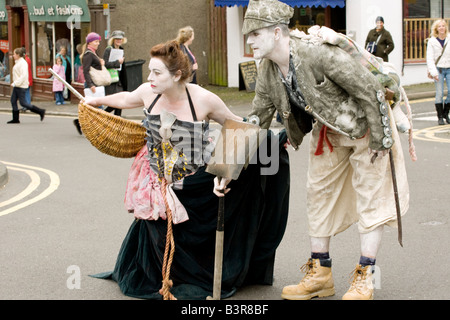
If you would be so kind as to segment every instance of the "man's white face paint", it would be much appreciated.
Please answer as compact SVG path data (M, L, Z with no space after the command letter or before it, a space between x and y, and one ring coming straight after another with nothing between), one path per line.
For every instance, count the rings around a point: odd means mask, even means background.
M265 58L272 52L275 47L275 34L273 28L262 28L251 32L248 35L247 44L252 48L255 59L260 59Z

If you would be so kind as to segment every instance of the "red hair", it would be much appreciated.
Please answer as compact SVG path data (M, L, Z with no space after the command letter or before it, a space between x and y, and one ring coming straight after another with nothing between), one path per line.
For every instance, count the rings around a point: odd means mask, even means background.
M187 57L185 53L181 49L179 45L176 41L172 40L167 42L156 45L150 50L150 54L152 58L158 58L162 60L169 71L173 75L175 75L177 71L181 71L181 76L180 81L188 81L192 73L191 66Z

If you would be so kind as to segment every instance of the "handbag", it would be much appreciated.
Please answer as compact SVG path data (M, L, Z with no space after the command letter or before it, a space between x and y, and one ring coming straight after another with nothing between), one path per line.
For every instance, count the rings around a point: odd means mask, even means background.
M107 86L111 84L111 76L108 70L104 65L101 70L96 69L91 66L89 72L90 75L92 80L96 86Z
M110 74L111 78L111 83L115 83L119 81L119 73L117 69L113 68L109 69L107 69Z
M366 49L369 53L373 54L375 53L377 48L377 44L381 37L381 33L375 42L373 41L368 43L366 47Z
M437 65L445 50L448 43L447 41L444 46L440 56L439 56L435 62L435 66L437 67ZM429 71L427 69L427 76L429 79L433 79L433 78Z

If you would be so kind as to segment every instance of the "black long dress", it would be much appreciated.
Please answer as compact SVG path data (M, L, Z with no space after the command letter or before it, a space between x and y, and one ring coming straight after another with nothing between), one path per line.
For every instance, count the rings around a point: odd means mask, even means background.
M276 150L279 154L279 167L274 175L261 175L261 168L272 164L263 165L259 159L242 171L238 180L229 182L230 191L225 197L225 211L222 292L222 298L231 297L239 287L250 284L272 285L273 281L275 254L284 234L288 215L290 181L288 152L283 148L287 138L284 130L277 136L268 131L267 142L276 144ZM175 251L170 274L173 285L170 291L178 299L205 299L208 295L212 296L214 272L215 243L218 207L218 197L212 193L214 176L205 171L205 166L201 166L195 174L184 177L181 190L176 190L176 195L187 211L190 220L172 226L175 243ZM148 299L161 299L162 267L166 238L167 220L146 220L136 219L132 224L124 240L118 256L114 271L95 275L93 277L111 279L117 282L122 292L129 296Z

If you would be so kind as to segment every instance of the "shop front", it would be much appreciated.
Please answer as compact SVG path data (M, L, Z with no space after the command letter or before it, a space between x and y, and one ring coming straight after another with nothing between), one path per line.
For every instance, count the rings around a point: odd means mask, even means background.
M83 45L85 36L90 32L91 26L90 10L85 0L35 0L17 1L0 0L0 19L1 33L0 38L1 62L6 70L4 76L0 77L0 96L10 96L10 75L13 65L13 52L15 48L24 47L31 60L33 81L32 90L32 99L53 99L52 84L52 75L48 70L54 65L56 55L63 55L66 68L66 80L82 93L83 85L80 81L79 72L79 57L81 46ZM2 3L6 10L3 16L2 12ZM6 17L6 22L2 21L2 16Z
M5 4L5 0L0 0L0 83L9 82L10 73L9 68L9 57L8 53L9 51L8 28L8 13ZM0 85L0 96L3 96L3 87L4 86ZM9 95L9 87L7 87L8 93Z
M211 11L212 20L210 34L211 41L209 53L211 57L221 56L221 59L211 59L208 61L209 65L209 82L212 84L233 87L241 87L241 77L239 68L239 64L248 61L254 60L252 50L247 44L247 36L241 33L244 17L248 6L249 0L211 0L211 4L215 6ZM293 16L288 24L291 30L295 29L306 32L311 26L315 25L326 26L342 33L346 33L346 12L344 0L279 0L289 5L294 9Z

